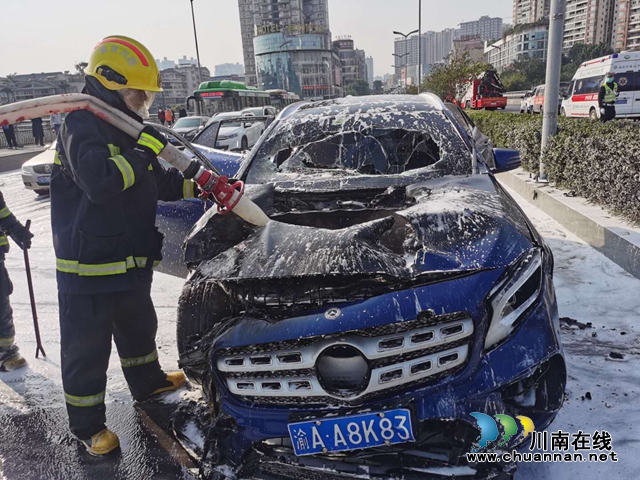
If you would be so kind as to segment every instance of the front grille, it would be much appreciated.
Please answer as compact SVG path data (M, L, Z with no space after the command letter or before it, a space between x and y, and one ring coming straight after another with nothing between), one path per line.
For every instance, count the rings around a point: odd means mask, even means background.
M37 165L33 167L34 172L38 174L51 174L52 169L52 165Z
M445 377L461 370L468 361L474 330L473 320L466 313L460 313L437 316L432 313L414 320L353 332L330 338L322 337L222 350L217 356L216 365L231 393L252 402L270 404L329 403L338 404L366 400L392 390L421 385ZM368 385L359 392L332 392L318 374L317 363L325 351L336 346L352 348L361 353L368 363L370 371Z

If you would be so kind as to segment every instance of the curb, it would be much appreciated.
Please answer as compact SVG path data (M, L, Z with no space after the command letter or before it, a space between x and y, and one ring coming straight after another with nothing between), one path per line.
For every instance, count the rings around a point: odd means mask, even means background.
M0 156L0 173L16 170L20 169L24 163L32 158L46 150L44 149L31 150L8 155L7 154Z
M611 214L599 206L593 205L583 198L577 197L566 197L564 192L551 186L537 184L530 180L528 172L519 169L512 172L496 175L500 182L514 191L539 209L544 212L581 239L635 277L640 279L640 229Z

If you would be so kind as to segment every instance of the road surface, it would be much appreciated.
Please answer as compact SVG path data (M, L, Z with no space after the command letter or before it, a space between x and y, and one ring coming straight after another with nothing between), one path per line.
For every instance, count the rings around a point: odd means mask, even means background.
M107 409L109 426L120 436L123 451L106 459L91 458L68 434L60 375L60 354L54 255L51 240L49 200L23 190L18 172L0 174L0 186L8 205L23 222L31 218L36 235L31 253L35 286L44 344L49 357L45 360L34 360L35 342L21 252L14 248L5 260L16 289L12 299L17 329L17 341L30 362L29 370L0 375L0 479L109 479L192 478L191 466L183 451L149 419L147 413L133 407L116 355L112 356L108 373ZM637 400L640 390L640 369L638 363L640 348L637 321L640 316L640 282L569 233L540 211L515 196L556 254L556 283L561 316L592 324L592 328L584 330L563 329L563 339L568 357L569 379L566 404L551 430L561 429L568 432L606 430L612 434L614 449L620 457L619 464L521 464L517 479L556 480L584 478L640 479L640 460L637 454L639 441L635 429L640 416ZM161 362L166 369L176 368L175 322L177 301L184 281L157 273L152 292L159 318L158 346ZM608 361L611 351L623 354L624 361ZM164 402L169 409L180 397L174 394Z

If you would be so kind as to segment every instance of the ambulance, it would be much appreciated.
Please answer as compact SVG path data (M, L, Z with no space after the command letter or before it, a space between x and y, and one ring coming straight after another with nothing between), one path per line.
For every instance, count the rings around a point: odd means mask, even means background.
M600 113L598 102L598 93L607 73L612 71L615 75L615 81L618 85L620 94L616 102L617 117L640 117L640 52L625 52L611 55L583 63L579 68L569 86L561 107L561 115L568 117L589 117L593 120L599 119Z

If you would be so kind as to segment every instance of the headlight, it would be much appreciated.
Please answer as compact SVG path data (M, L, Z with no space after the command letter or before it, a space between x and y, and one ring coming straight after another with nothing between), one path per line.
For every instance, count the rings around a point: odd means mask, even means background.
M485 351L496 346L506 338L517 328L519 321L524 313L536 300L541 290L542 280L543 261L541 249L535 248L524 254L512 268L507 276L491 292L489 298L492 315L488 332L485 341Z
M22 170L22 174L29 175L31 174L31 170L30 167L27 166L23 166L21 172Z

